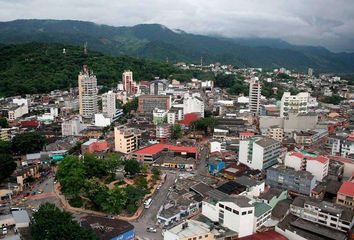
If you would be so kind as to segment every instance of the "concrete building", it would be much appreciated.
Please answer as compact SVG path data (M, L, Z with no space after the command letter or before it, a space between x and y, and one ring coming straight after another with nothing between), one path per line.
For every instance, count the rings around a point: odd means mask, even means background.
M153 122L155 125L159 124L166 123L167 119L167 113L169 113L165 110L160 109L156 108L153 111Z
M253 233L254 221L254 212L255 208L252 204L251 200L244 196L238 196L232 197L220 191L216 190L213 190L208 193L209 197L203 200L202 207L202 214L214 222L217 222L223 226L229 228L229 229L238 233L238 237L242 237L250 235Z
M353 180L351 181L345 181L341 186L338 192L337 193L336 203L340 205L342 205L352 209L353 211L354 209L354 182Z
M98 112L97 91L98 93L97 86L97 79L95 75L94 75L92 71L90 72L87 65L83 65L83 70L79 73L78 77L79 99L79 109L80 115L84 117L85 118L90 118L94 117L94 114Z
M312 199L308 197L297 197L294 201L290 206L290 212L296 216L300 217L302 219L312 222L334 229L345 232L348 232L354 224L354 212L347 208L325 201L319 201Z
M180 224L169 229L164 232L164 240L193 240L191 239L215 240L214 235L211 231L210 226L205 223L200 222L195 220L187 220L187 221Z
M183 114L196 113L198 113L203 119L204 117L204 102L200 97L200 96L195 95L185 94L183 100Z
M267 137L271 138L277 141L282 142L284 138L284 129L279 127L280 126L270 126L272 127L268 128L267 135Z
M110 125L112 121L112 119L108 117L107 117L103 114L95 114L94 117L94 125L98 127L105 127L110 126Z
M259 137L254 137L240 141L239 154L239 162L244 164L248 166L253 169L263 170L268 168L278 163L278 159L281 154L281 143L273 139L266 137L261 137L257 136Z
M7 118L8 121L13 121L19 118L20 118L26 114L28 114L29 110L27 102L27 99L25 103L19 102L20 104L15 103L11 103L5 106L0 109L0 114L6 118Z
M167 111L170 110L171 106L171 96L167 96L147 95L143 95L138 97L138 107L137 111L140 113L152 113L155 108L156 108Z
M87 153L104 152L108 150L109 149L108 142L104 140L90 139L81 145L81 153L83 154Z
M347 138L347 139L342 142L341 147L341 156L347 158L345 157L349 157L349 155L353 155L354 153L354 140L352 139Z
M62 129L62 136L79 136L81 131L87 128L87 125L83 123L81 116L74 116L71 118L63 121L61 125Z
M114 129L115 143L115 151L120 152L126 154L128 154L136 150L139 146L141 137L141 132L136 129L120 127L115 127Z
M122 75L123 90L126 91L127 95L130 95L138 93L138 85L133 79L133 72L129 70L125 70Z
M170 131L169 132L170 126L167 124L160 124L156 125L156 140L157 138L160 142L164 142L167 141L169 137Z
M9 141L10 139L9 130L11 129L7 128L4 128L0 127L0 140L3 141Z
M262 88L261 84L257 78L250 80L249 93L249 110L253 113L257 115L261 114L260 113L260 108L261 92L261 88Z
M280 111L280 117L288 116L289 112L302 113L307 113L308 111L308 105L310 94L306 92L302 92L297 94L298 95L293 95L292 96L290 92L284 92L284 93L281 100Z
M116 112L116 95L113 91L109 91L109 92L103 94L102 97L102 112L105 116L109 118L113 118Z
M150 90L150 95L160 95L166 91L167 87L167 80L156 80L149 83L151 84L149 86Z
M309 172L314 175L315 179L322 182L324 177L325 178L328 174L329 166L329 158L322 156L306 155L302 153L298 152L290 152L285 155L284 165L288 167L294 168L295 170L300 171L300 170Z
M328 136L328 132L327 129L315 129L317 130L302 131L294 132L294 139L297 144L302 144L300 145L308 146L317 143L322 140L323 140L324 137Z
M310 173L305 171L297 171L292 168L282 166L277 168L272 167L267 170L266 180L266 184L273 188L285 189L289 191L289 193L295 194L310 195L312 191L316 184L316 180L314 176Z

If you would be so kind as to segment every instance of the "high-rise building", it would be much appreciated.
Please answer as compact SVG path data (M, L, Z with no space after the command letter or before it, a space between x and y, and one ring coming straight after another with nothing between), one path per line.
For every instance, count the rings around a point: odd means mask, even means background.
M167 81L165 80L154 80L156 81L152 81L149 86L150 90L150 95L159 95L164 92L167 88Z
M95 115L94 114L98 112L97 96L97 79L95 75L94 75L92 71L90 72L87 65L83 65L83 70L79 73L78 77L79 97L79 109L80 115L81 115L85 118L91 118Z
M287 117L289 114L289 112L298 113L307 113L308 111L308 106L310 95L308 92L301 92L295 95L291 95L291 93L289 92L284 92L284 93L281 100L280 113L280 117Z
M105 116L109 118L113 118L116 112L116 96L114 92L113 91L109 91L109 92L103 94L102 97L102 112Z
M260 108L261 92L261 88L262 88L261 84L258 79L259 78L255 78L250 81L249 94L249 110L257 115L261 114L260 113Z
M123 90L127 92L128 95L132 94L136 94L138 90L138 88L137 84L133 79L133 72L129 70L125 70L122 75Z

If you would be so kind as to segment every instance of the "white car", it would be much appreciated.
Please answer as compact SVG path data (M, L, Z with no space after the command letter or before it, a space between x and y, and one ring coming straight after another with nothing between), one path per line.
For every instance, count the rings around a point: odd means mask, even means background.
M3 228L2 230L2 234L5 235L9 232L8 231L7 228Z
M156 233L157 231L157 229L152 227L148 227L147 230L147 232Z

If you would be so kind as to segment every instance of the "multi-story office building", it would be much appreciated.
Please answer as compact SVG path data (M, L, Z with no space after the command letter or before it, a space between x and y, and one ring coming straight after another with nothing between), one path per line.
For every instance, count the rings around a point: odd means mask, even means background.
M278 141L281 142L283 141L284 137L284 129L278 126L272 126L270 127L269 127L267 131L267 135L268 137Z
M167 80L154 80L156 81L152 81L149 86L150 90L150 95L159 95L166 91L167 87Z
M61 125L62 129L62 136L79 136L81 131L88 127L87 126L87 125L82 122L82 120L81 116L74 116L69 119L63 121Z
M341 205L346 206L354 210L354 180L350 181L345 181L341 186L338 192L337 191L337 196L336 203Z
M308 106L310 95L309 93L305 92L298 93L297 95L293 95L292 96L290 92L284 92L284 93L281 100L280 111L280 117L285 117L289 115L289 112L300 113L307 113L308 111Z
M249 94L249 110L257 115L261 114L260 113L261 107L260 109L261 91L262 87L260 82L259 82L258 78L255 78L250 81Z
M123 90L126 91L127 94L130 95L138 93L138 85L133 79L133 72L132 72L129 70L125 70L122 75Z
M293 202L290 206L290 212L295 215L305 220L312 222L334 229L345 232L348 232L354 224L354 213L351 209L334 204L330 202L323 201L319 201L312 199L308 197L298 196Z
M183 100L183 114L196 113L198 113L203 119L204 115L204 102L200 97L195 95L185 94Z
M324 137L328 137L328 133L327 129L315 129L317 130L301 131L294 132L294 139L297 144L302 144L300 145L308 146L316 143L324 139Z
M143 95L138 97L138 107L137 111L140 113L152 113L155 108L156 108L167 111L171 108L171 96L166 96L148 95Z
M353 158L354 152L354 139L352 139L348 137L347 139L342 142L341 147L341 156L348 158Z
M115 127L114 131L115 141L115 151L117 151L126 154L130 153L137 149L138 149L141 137L141 134L139 130L131 128L127 128L119 126L120 127Z
M239 162L244 164L248 166L253 169L263 170L268 168L278 163L278 159L281 154L281 143L271 138L265 137L256 136L240 141L239 154Z
M295 169L283 166L276 168L272 167L267 170L266 184L273 188L285 189L289 191L289 193L305 195L309 196L316 184L316 180L314 176L310 173L306 171L296 171Z
M109 91L109 92L103 94L102 97L102 113L106 116L104 117L113 118L116 112L116 96L114 92L113 91Z
M95 115L94 114L98 112L97 91L97 79L95 75L94 75L92 71L90 72L87 65L83 65L83 70L79 73L78 77L79 99L79 109L80 115L84 117L85 118L91 118Z
M214 222L217 222L223 226L229 228L229 229L238 233L238 237L242 237L253 234L255 208L252 204L251 200L245 196L238 196L232 197L218 190L213 190L208 193L209 197L202 202L202 214Z
M328 175L329 165L329 158L325 157L326 156L308 155L298 152L290 152L288 153L287 153L284 161L284 165L290 167L291 167L298 171L300 170L307 171L311 173L316 177L314 178L318 181L323 181L323 178L327 176Z
M170 131L169 132L170 126L167 124L160 124L156 125L156 139L160 140L160 142L162 142L166 141L169 137Z

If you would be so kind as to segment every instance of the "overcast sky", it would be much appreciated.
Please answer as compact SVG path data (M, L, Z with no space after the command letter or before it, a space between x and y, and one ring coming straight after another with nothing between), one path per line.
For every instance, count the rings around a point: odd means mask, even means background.
M191 33L223 35L229 37L259 37L280 38L291 43L306 45L324 46L333 51L354 51L354 0L226 0L106 0L0 0L0 21L34 18L41 19L72 19L89 21L116 26L130 26L143 23L159 23L173 29L177 28Z

